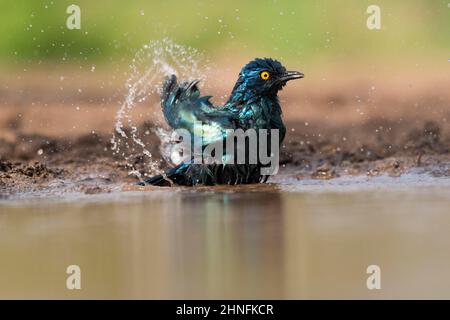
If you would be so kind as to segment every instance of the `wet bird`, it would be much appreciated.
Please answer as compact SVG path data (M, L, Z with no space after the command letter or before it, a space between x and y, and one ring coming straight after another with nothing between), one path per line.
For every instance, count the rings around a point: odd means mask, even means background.
M167 123L174 129L185 129L195 138L200 136L203 149L212 143L222 143L230 130L240 129L244 130L253 129L257 131L261 129L279 129L279 146L284 139L286 131L282 118L282 111L277 94L290 80L304 78L303 74L296 71L289 71L278 61L268 58L261 59L257 58L244 66L241 70L237 81L227 102L222 106L215 106L209 101L212 96L201 96L197 85L198 81L185 82L178 84L176 75L172 75L164 81L161 99L162 109ZM188 160L166 171L161 175L154 176L140 183L161 186L169 186L173 184L190 186L200 184L206 185L227 184L243 184L265 182L269 176L262 174L261 170L264 166L258 159L257 163L250 163L246 162L238 164L225 162L221 163L194 163L192 159ZM195 124L202 122L202 132L197 131ZM266 139L271 139L269 134Z

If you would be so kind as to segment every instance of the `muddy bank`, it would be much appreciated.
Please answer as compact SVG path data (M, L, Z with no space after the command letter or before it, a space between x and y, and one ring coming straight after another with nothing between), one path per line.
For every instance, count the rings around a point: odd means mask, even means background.
M280 173L302 179L330 179L343 176L361 175L374 176L382 175L399 176L413 168L420 168L425 172L438 176L450 176L450 138L436 122L429 121L418 125L393 123L386 121L376 120L357 125L351 125L343 127L329 127L318 124L306 124L302 122L289 122L287 138L282 149L280 162L281 166ZM143 175L150 174L148 166L149 159L136 149L125 150L118 155L111 151L111 134L102 134L94 133L77 137L57 138L40 135L28 135L18 132L13 140L2 140L0 144L0 192L2 199L22 193L45 193L74 191L89 194L103 193L121 189L124 184L132 184L139 179L129 173L133 168ZM161 168L168 166L160 156L158 138L154 132L153 123L144 123L139 130L142 134L141 138Z
M392 65L395 75L387 71L387 66L369 74L364 68L351 65L340 69L305 67L306 79L282 90L280 97L288 130L284 146L281 150L281 173L297 179L327 179L355 175L374 176L383 175L398 176L414 168L439 176L448 176L450 159L450 95L448 88L449 74L440 68L410 66L403 71ZM129 172L133 170L141 174L152 174L149 170L150 160L134 142L115 155L111 149L111 140L117 111L126 92L123 87L126 77L124 73L98 69L95 73L69 69L65 70L22 72L16 71L0 77L0 102L2 109L0 116L0 193L2 198L32 193L42 194L72 191L90 194L121 190L124 185L132 184L139 180ZM160 158L159 141L154 132L155 124L162 118L157 95L134 107L130 115L146 147L159 167L164 169L167 164ZM205 81L201 87L202 94L211 94L215 103L221 103L231 89L240 68L238 65L214 69L214 81ZM420 77L415 76L420 70Z

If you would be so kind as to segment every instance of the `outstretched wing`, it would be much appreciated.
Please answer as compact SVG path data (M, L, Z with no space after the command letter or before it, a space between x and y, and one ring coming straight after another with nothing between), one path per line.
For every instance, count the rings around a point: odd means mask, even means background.
M178 84L176 76L172 75L165 80L161 98L161 102L164 115L167 122L173 129L178 129L182 128L187 130L192 134L198 136L203 135L204 144L208 144L223 138L224 131L227 129L234 129L238 114L225 107L214 106L209 100L212 96L200 96L200 92L197 86L198 80ZM202 128L202 132L198 131Z

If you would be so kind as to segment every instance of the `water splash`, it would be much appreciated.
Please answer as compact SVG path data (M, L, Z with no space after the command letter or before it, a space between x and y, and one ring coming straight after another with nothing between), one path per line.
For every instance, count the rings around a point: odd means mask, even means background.
M144 176L160 173L158 162L154 158L148 147L140 137L138 126L132 116L133 109L140 104L149 104L147 108L152 108L154 114L160 113L160 107L150 105L148 101L158 101L164 77L174 74L182 81L188 81L196 79L204 80L207 67L202 54L196 49L178 44L166 38L162 40L155 40L144 46L137 52L130 66L129 76L126 82L126 94L123 102L116 113L115 131L111 139L112 149L115 155L123 157L129 170L129 175L136 175L141 181L143 178L141 173L136 167L133 160L137 156L144 156L147 164L147 169ZM155 132L160 139L163 159L167 161L171 160L166 151L170 149L166 146L172 141L170 132L158 127Z

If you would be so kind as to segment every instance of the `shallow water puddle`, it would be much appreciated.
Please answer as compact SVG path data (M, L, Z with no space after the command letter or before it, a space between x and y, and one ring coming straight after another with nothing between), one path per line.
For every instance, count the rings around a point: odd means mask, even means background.
M0 206L0 298L340 298L449 298L450 277L447 272L450 267L450 184L448 179L422 178L411 183L413 177L397 178L380 177L364 183L364 178L329 181L312 181L251 186L202 188L148 189L52 200L34 199L4 202ZM66 290L66 267L74 264L81 266L82 290ZM381 269L381 290L367 290L368 265L378 265Z

